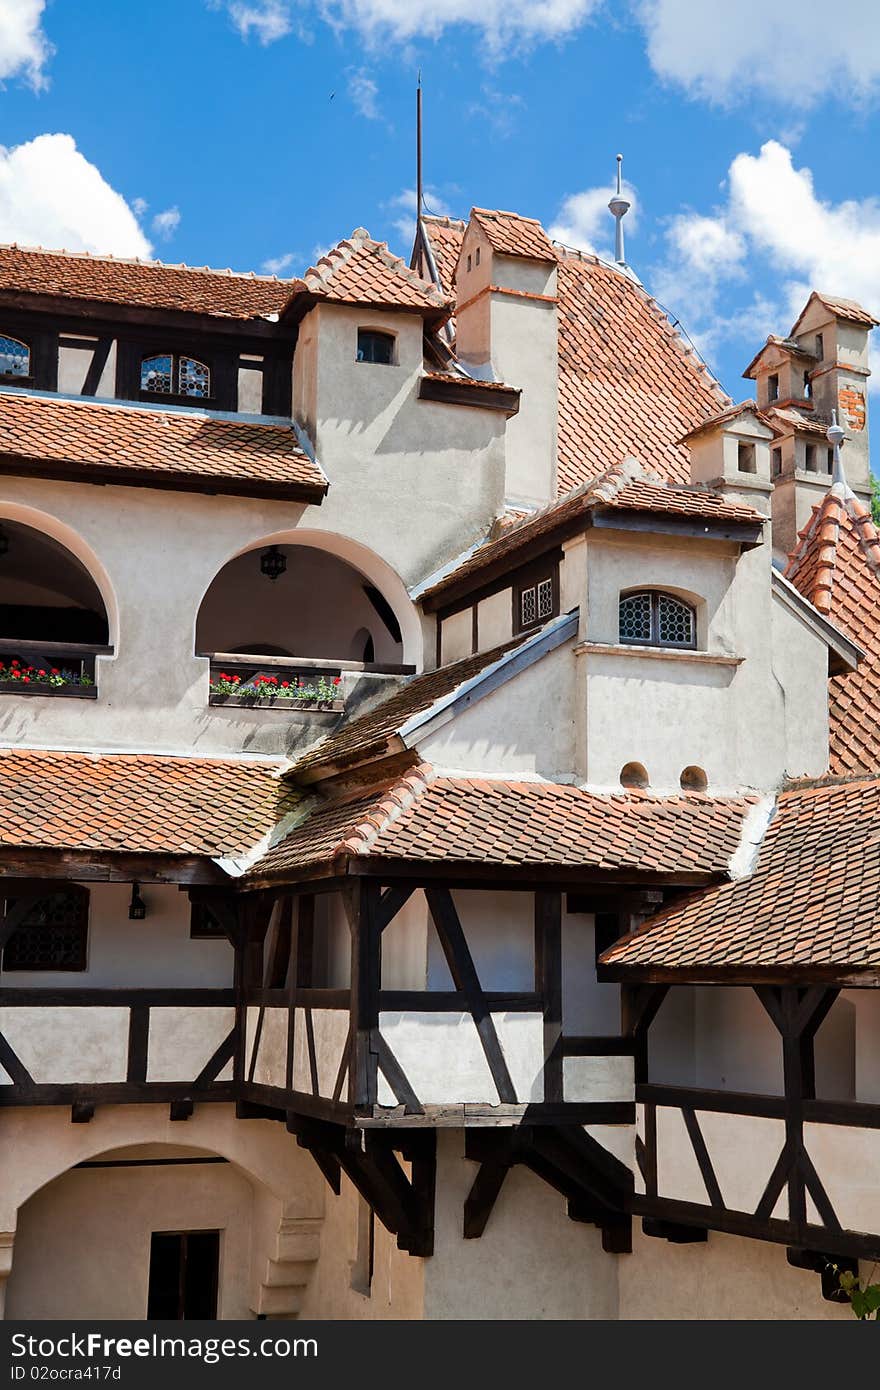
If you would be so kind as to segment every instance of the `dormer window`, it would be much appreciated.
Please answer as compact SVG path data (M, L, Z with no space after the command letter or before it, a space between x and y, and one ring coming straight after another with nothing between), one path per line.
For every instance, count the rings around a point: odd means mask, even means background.
M619 606L619 639L621 643L694 649L696 645L696 615L692 606L676 596L658 591L638 591L621 596Z
M15 378L26 378L30 376L30 349L26 344L17 339L6 336L0 335L0 377Z
M174 354L159 354L142 359L141 367L140 388L142 392L154 395L183 396L206 399L211 395L211 373L207 365L191 357Z
M357 343L357 361L374 364L391 365L394 360L394 336L388 333L369 329L359 329Z
M514 619L516 631L521 632L537 627L558 614L558 586L555 572L536 574L532 571L531 575L514 586Z

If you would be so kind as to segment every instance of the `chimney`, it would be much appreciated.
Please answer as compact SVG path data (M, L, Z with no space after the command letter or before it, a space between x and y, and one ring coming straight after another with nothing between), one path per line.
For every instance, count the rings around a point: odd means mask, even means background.
M479 379L502 381L522 391L519 413L507 422L505 442L506 474L506 501L541 507L556 496L557 385L558 377L556 276L557 255L539 222L511 213L473 209L465 232L456 274L456 354L464 366Z
M715 491L733 500L742 502L769 516L772 487L770 469L773 432L752 400L747 400L720 413L691 430L681 442L686 443L690 453L692 482L709 486Z
M835 414L845 431L847 471L850 486L863 502L870 504L870 470L867 404L868 336L878 320L854 302L813 292L787 338L770 337L743 374L756 381L757 402L774 432L771 456L773 547L782 556L790 553L813 510L827 491L834 464L833 449L826 436Z

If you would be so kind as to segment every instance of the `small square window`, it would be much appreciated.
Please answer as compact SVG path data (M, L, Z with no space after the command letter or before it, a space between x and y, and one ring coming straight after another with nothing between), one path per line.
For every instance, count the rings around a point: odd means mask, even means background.
M357 341L357 362L386 365L393 364L394 356L394 337L390 334L375 330L359 329Z
M737 463L739 471L744 473L755 474L757 470L756 461L756 453L754 444L740 442L738 445L738 458Z
M208 906L202 902L193 902L191 906L190 925L190 938L194 940L227 940L226 934L220 922Z

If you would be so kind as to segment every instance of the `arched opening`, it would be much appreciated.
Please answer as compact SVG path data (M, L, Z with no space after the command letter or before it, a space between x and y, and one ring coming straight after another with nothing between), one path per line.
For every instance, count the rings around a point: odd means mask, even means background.
M649 785L649 776L645 767L637 762L629 762L622 767L620 774L620 782L623 787L629 789L646 789Z
M201 1142L183 1145L160 1140L130 1143L83 1156L28 1197L19 1208L5 1310L6 1318L64 1320L182 1318L252 1319L255 1315L295 1316L317 1252L292 1250L301 1259L297 1279L291 1280L289 1267L276 1264L278 1238L290 1193L273 1190L255 1168ZM293 1165L285 1188L303 1187L303 1164L293 1148ZM286 1222L288 1246L297 1239ZM250 1145L259 1156L259 1143Z
M696 765L690 765L682 770L680 777L680 785L683 791L698 792L706 792L708 785L708 778L705 770Z
M110 625L102 593L86 566L63 542L43 530L12 518L0 518L0 662L0 685L5 691L13 680L17 689L40 693L85 693L94 689L94 656L108 649Z
M231 559L215 577L201 602L196 625L196 652L204 656L223 653L344 663L364 663L381 668L399 668L404 662L404 637L398 617L384 593L363 571L340 556L310 545L277 544L255 547Z

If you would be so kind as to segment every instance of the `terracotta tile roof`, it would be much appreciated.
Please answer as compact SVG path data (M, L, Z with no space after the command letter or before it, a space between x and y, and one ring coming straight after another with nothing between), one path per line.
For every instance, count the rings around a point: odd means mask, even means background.
M64 296L70 298L197 313L240 319L248 319L280 312L291 295L291 282L269 277L177 265L6 245L0 247L0 296L6 292Z
M592 258L563 256L558 267L559 329L558 489L561 494L606 468L608 459L636 455L646 466L673 482L687 482L690 478L689 454L680 441L687 431L730 404L730 399L685 344L656 303L644 290L625 275Z
M443 290L448 294L453 294L455 283L455 273L466 226L465 221L425 214L422 218L422 225L429 241Z
M827 441L827 430L830 420L812 417L793 408L779 407L772 407L761 415L774 430L777 435L789 434L794 430L810 433Z
M591 512L608 510L633 511L753 525L761 524L765 518L746 505L729 501L708 490L671 487L645 473L633 460L607 470L593 482L583 485L550 506L506 527L498 537L481 546L464 562L422 593L420 598L433 604L445 592L462 581L480 576L488 567L509 558L511 567L516 563L519 552L546 539L548 547L570 530L572 535Z
M256 845L299 800L295 791L277 777L277 768L267 763L134 754L93 754L0 749L0 847L19 847L206 856L215 857L240 853Z
M508 393L514 390L519 390L503 382L481 380L457 372L425 371L424 375L427 379L446 382L466 388L494 391L500 393Z
M690 440L711 429L739 418L744 415L751 415L763 423L767 424L767 418L765 413L758 410L755 399L747 399L741 402L734 404L710 417L700 421L697 425L687 431L680 442Z
M796 785L782 793L750 877L713 887L659 914L605 953L603 961L616 967L704 971L707 976L732 968L815 967L880 968L880 779Z
M494 251L504 255L554 262L557 258L557 251L538 220L507 211L478 208L471 209L471 217L484 233Z
M198 412L68 400L13 391L0 391L0 457L5 472L20 459L22 476L55 470L72 477L98 470L108 482L138 481L157 486L209 486L216 491L230 490L242 493L270 489L275 493L319 501L328 488L323 472L302 448L293 425L257 424L209 417Z
M357 763L381 753L386 744L409 719L422 712L494 663L506 652L521 644L526 638L518 637L495 648L412 678L378 707L340 727L297 762L291 774L295 779L300 773L311 773L334 764Z
M820 612L826 614L862 647L866 655L855 671L829 679L829 766L832 773L843 775L880 769L880 550L880 535L866 507L844 484L833 485L814 512L787 564L786 575Z
M670 481L690 481L689 453L680 440L689 430L731 404L730 399L686 345L655 301L634 280L590 256L582 256L549 243L557 259L559 401L558 410L558 495L603 472L609 459L633 454ZM445 292L450 293L466 224L450 221L440 232L438 219L424 219ZM486 222L486 214L476 209L482 226L501 236L501 220ZM512 215L493 214L494 219L513 218L504 225L540 226Z
M829 295L815 291L811 298L816 297L837 316L855 322L871 327L880 324L879 320L856 301Z
M359 228L329 251L299 279L291 283L294 296L305 292L333 302L415 309L432 312L434 317L445 318L449 311L448 299L434 284L423 279L400 258L392 254L385 243L374 241L363 228Z
M428 863L470 863L502 867L555 866L676 875L683 873L714 875L724 873L739 841L743 820L750 804L747 799L720 800L698 795L657 798L642 794L601 795L567 785L438 775L424 764L393 785L344 802L318 803L306 821L266 854L251 871L251 878L269 878L350 855Z

